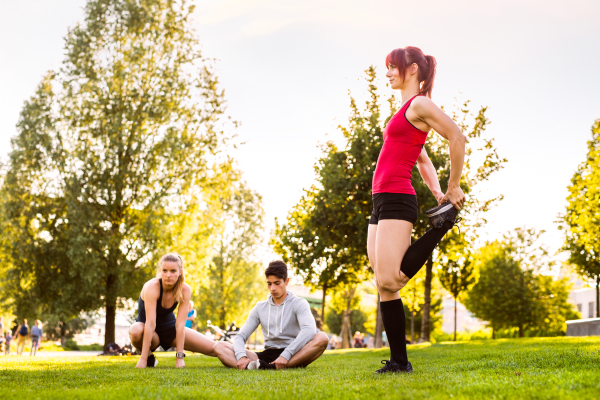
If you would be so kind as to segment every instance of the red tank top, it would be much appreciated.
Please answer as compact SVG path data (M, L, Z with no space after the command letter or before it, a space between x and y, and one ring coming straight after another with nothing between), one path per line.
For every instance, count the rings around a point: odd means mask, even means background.
M410 99L390 120L384 130L383 135L384 142L379 156L373 178L372 193L393 193L416 194L411 182L412 170L426 140L428 132L421 131L412 125L405 116L406 110L417 95Z

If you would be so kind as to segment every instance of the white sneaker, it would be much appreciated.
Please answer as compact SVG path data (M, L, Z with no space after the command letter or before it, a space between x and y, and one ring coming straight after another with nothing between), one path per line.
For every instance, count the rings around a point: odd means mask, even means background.
M247 365L246 369L251 370L258 370L260 366L260 360L255 360L257 361L252 361Z

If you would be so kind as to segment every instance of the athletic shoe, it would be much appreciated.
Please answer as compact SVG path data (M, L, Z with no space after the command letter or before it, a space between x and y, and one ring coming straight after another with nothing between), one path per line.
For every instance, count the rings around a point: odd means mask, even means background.
M275 369L277 368L273 365L269 364L264 361L258 360L254 361L252 361L247 365L246 369L251 370L256 370Z
M410 362L408 362L407 366L402 366L394 361L390 360L382 360L381 363L385 365L374 373L378 374L391 373L398 373L396 372L405 373L410 373L414 371Z
M442 228L445 222L447 221L451 222L454 227L455 222L456 223L460 221L460 219L457 219L458 210L450 202L446 202L438 206L430 209L426 211L426 214L429 218L431 224L434 228L438 229Z
M159 363L158 362L154 355L152 354L148 356L147 361L147 367L157 367L155 366Z

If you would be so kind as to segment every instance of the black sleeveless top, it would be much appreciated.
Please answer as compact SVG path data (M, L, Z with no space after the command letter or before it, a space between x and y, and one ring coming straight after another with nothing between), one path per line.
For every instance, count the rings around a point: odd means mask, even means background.
M160 294L157 302L156 311L156 326L155 330L160 330L174 327L176 322L176 318L173 312L177 306L179 302L175 302L173 306L168 309L163 308L162 305L163 292L162 279L159 279L160 287ZM138 314L136 322L146 322L145 306L145 302L141 298L141 293L138 300Z

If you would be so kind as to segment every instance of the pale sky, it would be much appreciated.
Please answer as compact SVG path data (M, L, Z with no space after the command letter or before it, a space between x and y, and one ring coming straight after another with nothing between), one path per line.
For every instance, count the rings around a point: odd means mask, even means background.
M314 180L313 164L320 153L318 146L328 140L340 141L336 126L345 123L349 114L348 89L361 100L365 91L364 70L370 65L376 65L383 99L392 92L386 88L384 58L391 49L412 45L437 58L438 72L432 98L438 105L453 106L455 97L471 100L473 111L485 104L492 122L487 133L495 138L500 155L509 158L505 168L485 186L490 195L505 194L505 200L490 214L484 237L491 238L522 225L548 230L545 241L555 250L563 243L554 221L565 208L566 188L578 164L584 160L592 123L600 116L600 1L461 1L249 0L196 0L195 25L207 57L216 59L217 71L228 101L228 114L242 123L237 133L246 144L234 154L251 187L263 195L268 230L272 229L274 216L282 219ZM83 19L83 0L0 0L0 158L5 161L21 107L47 70L58 69L63 58L63 39L69 28Z

